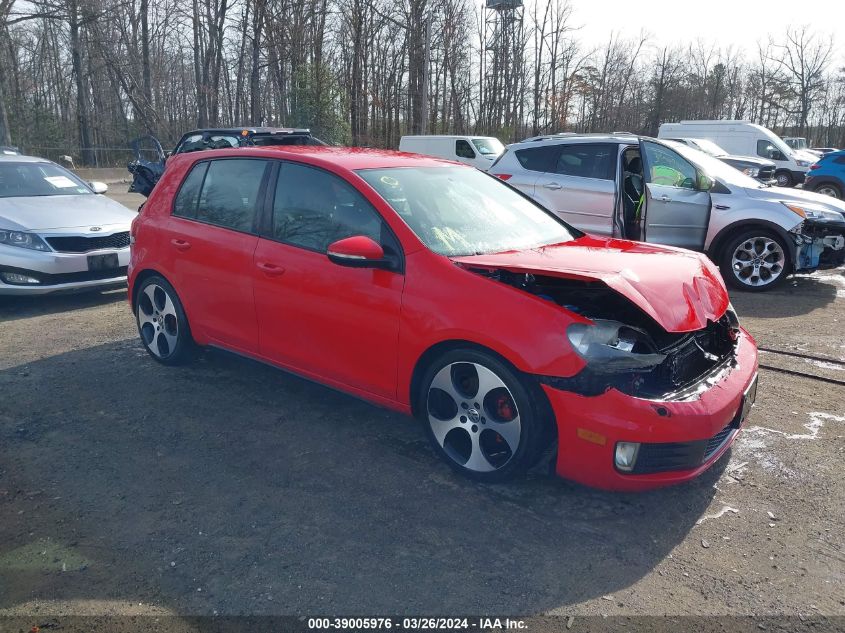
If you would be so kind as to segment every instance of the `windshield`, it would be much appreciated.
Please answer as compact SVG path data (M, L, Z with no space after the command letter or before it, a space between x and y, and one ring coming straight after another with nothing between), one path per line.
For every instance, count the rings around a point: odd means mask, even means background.
M709 176L720 181L726 185L733 185L738 187L758 189L765 187L760 182L744 174L737 169L706 153L681 143L671 142L666 143Z
M472 142L482 156L489 157L496 157L504 151L504 146L498 139L492 138L473 138Z
M56 165L50 163L22 162L0 162L0 197L21 197L63 195L84 195L93 193L85 183L70 172Z
M697 148L712 156L726 156L727 152L715 143L706 139L692 139Z
M428 248L441 255L461 256L527 249L570 241L581 234L497 179L475 169L458 167L441 167L425 168L403 167L399 168L358 170L358 174L382 196Z

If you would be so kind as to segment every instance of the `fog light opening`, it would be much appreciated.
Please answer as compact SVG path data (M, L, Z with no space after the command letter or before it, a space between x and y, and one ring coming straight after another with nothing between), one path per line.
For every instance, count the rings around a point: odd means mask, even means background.
M2 273L2 277L5 282L11 284L16 284L20 285L25 284L39 284L40 280L36 278L26 275L15 273Z
M633 470L635 465L640 445L640 443L628 442L617 442L615 452L615 464L618 469L625 472L629 472Z

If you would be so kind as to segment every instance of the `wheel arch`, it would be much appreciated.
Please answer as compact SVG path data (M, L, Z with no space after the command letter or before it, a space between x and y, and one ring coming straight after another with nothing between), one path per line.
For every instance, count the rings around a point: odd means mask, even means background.
M469 349L489 354L510 368L516 375L531 378L532 374L520 369L511 361L501 353L485 345L466 339L446 339L433 344L420 355L414 365L409 386L409 399L412 415L420 419L422 401L418 398L421 382L427 369L438 357L450 351L458 349ZM552 408L545 393L536 380L528 380L525 386L539 408L547 432L557 433L557 427Z
M136 301L139 288L146 279L153 276L157 276L161 277L173 285L165 275L154 269L144 269L137 273L133 281L131 291L131 295L130 299L133 312L136 308Z
M796 246L794 240L786 230L778 224L762 219L746 219L737 221L723 228L713 239L707 253L711 260L719 266L726 246L730 238L742 231L757 229L765 230L774 233L783 240L787 248L790 260L789 265L794 266L796 259Z

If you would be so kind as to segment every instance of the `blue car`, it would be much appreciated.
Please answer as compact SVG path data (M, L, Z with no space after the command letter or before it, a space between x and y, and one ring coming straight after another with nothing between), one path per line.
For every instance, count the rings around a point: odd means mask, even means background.
M810 167L807 173L803 189L845 200L845 149L826 154Z

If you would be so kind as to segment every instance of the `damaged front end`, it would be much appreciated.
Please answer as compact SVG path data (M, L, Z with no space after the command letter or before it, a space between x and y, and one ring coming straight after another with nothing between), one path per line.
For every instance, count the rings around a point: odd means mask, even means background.
M835 268L845 263L845 217L842 222L823 221L807 219L789 232L796 247L795 260L795 272L807 273L820 270Z
M478 273L555 303L587 320L571 324L567 330L567 336L574 350L585 362L584 369L570 377L540 376L540 381L554 388L590 397L602 394L612 388L629 395L644 399L669 400L692 396L696 388L734 363L739 329L738 319L731 305L717 320L707 320L705 327L690 332L669 332L633 303L601 281L596 281L501 270L475 270Z
M137 138L130 142L135 157L133 161L127 164L127 168L133 178L128 191L132 193L139 193L147 198L164 172L166 157L162 147L157 138L151 135Z

